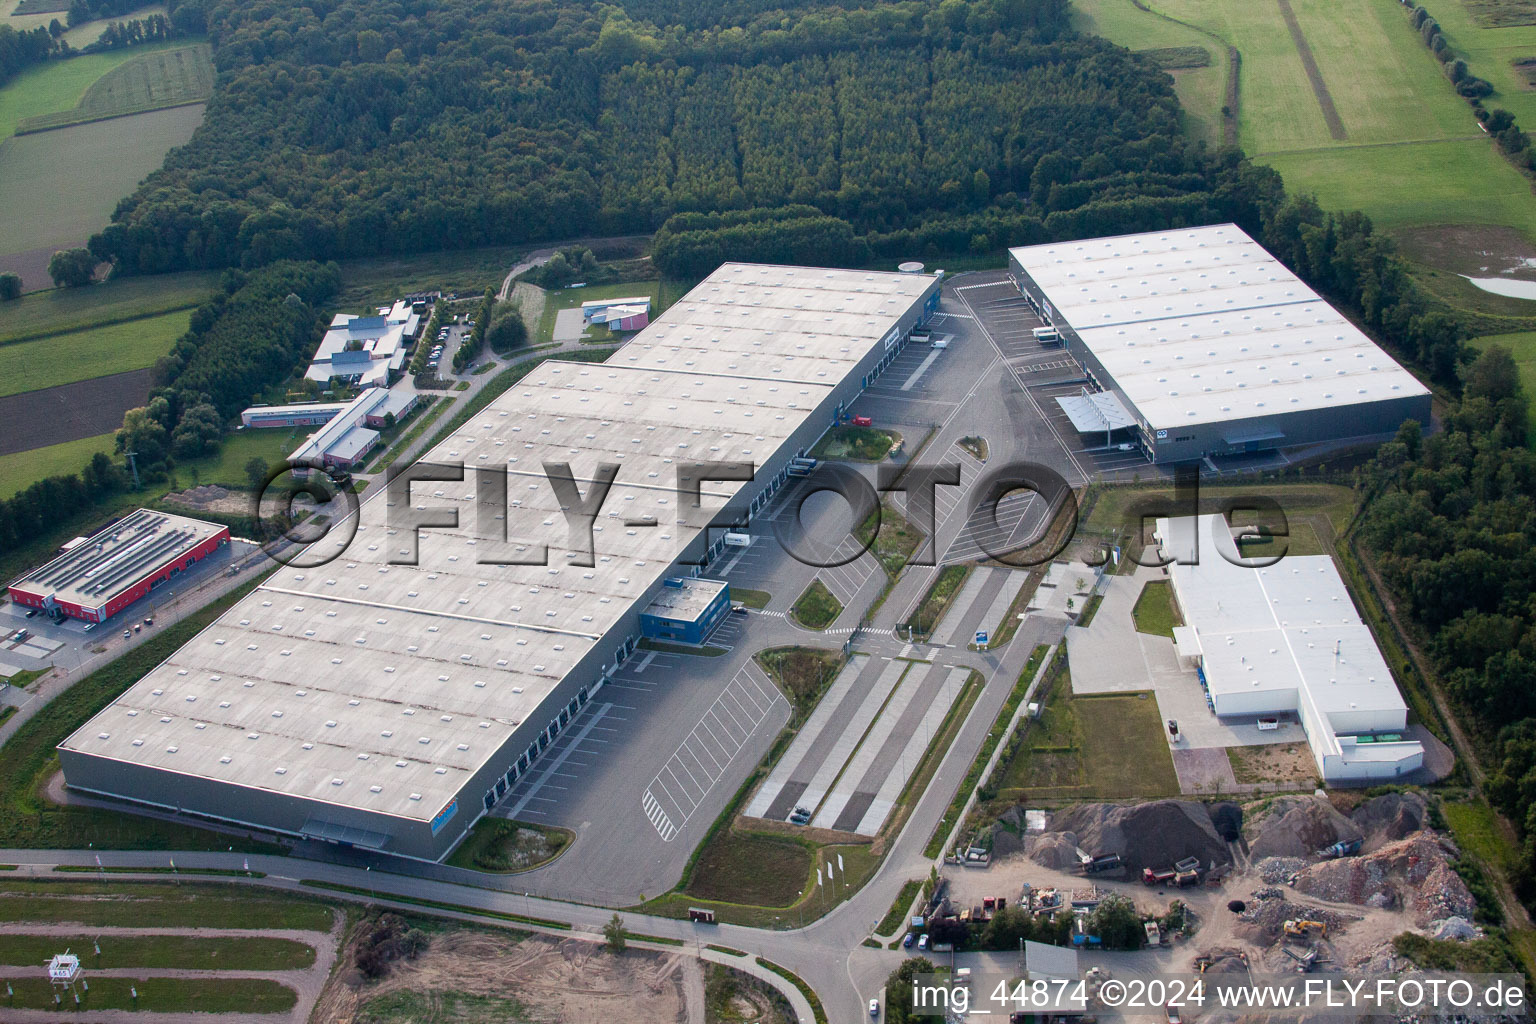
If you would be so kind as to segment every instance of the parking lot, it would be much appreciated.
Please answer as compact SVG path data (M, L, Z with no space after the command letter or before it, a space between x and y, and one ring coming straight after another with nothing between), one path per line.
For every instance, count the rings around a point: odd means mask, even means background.
M597 902L636 902L643 893L660 894L676 883L694 846L788 719L789 704L751 661L741 646L715 658L645 650L632 655L491 812L494 816L572 829L578 837L570 852L550 865L522 876L531 892ZM740 642L746 616L729 616L711 641Z

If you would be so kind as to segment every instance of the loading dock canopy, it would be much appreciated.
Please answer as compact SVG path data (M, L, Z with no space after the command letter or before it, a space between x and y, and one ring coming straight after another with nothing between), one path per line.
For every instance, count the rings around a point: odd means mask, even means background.
M1136 421L1117 396L1108 392L1060 397L1054 399L1079 433L1093 433L1128 428L1136 425Z
M317 819L309 819L301 830L301 834L310 838L377 850L382 849L388 841L389 836L360 828Z

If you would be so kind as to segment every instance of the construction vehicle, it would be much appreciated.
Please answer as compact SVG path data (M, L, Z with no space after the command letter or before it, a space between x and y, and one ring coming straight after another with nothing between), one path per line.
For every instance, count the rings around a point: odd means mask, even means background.
M1318 958L1318 949L1315 945L1303 950L1286 944L1282 949L1288 957L1296 963L1296 973L1307 973L1316 962Z
M1322 850L1318 851L1317 856L1324 859L1336 859L1355 855L1359 853L1363 844L1363 840L1359 839L1340 841Z
M1196 857L1189 857L1177 861L1174 865L1174 872L1193 871L1199 871L1201 861Z
M1158 924L1154 921L1145 921L1144 928L1148 946L1155 947L1160 946L1160 932Z
M1292 919L1285 921L1283 925L1284 933L1288 936L1297 936L1306 937L1315 931L1323 938L1327 938L1328 930L1326 923L1321 921Z
M1190 869L1192 870L1178 871L1175 876L1175 884L1180 887L1186 887L1197 885L1200 880L1199 871Z
M1142 874L1142 880L1145 885L1150 886L1164 885L1173 881L1176 875L1176 870L1170 869L1154 870L1150 868L1144 868Z

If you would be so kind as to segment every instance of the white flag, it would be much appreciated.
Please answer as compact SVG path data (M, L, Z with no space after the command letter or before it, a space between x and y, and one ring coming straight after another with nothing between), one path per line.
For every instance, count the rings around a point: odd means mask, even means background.
M823 878L822 869L818 865L817 882L819 888L823 883Z
M846 874L843 861L842 855L838 853L837 857L838 871L845 875Z
M174 871L175 869L174 858L170 859L170 866Z
M244 870L249 873L250 872L248 857L244 861Z
M95 861L98 868L102 868L102 863L99 855L95 855Z

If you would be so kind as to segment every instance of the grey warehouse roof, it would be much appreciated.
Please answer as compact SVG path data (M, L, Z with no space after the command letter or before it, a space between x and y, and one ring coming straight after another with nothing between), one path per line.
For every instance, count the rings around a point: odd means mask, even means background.
M1069 324L1152 428L1172 428L1428 394L1424 386L1236 225L1229 224L1015 248L1010 253L1041 289L1057 320Z
M422 462L507 469L507 545L525 556L547 543L547 565L479 564L491 542L478 539L476 478L414 485L416 507L457 507L459 528L422 530L416 565L388 564L410 539L386 525L387 496L364 502L354 538L317 542L338 548L336 559L318 569L283 568L66 740L65 749L413 819L432 819L527 717L554 715L539 706L558 683L671 566L703 523L680 517L673 494L677 462L702 459L766 461L861 357L884 340L933 279L907 275L725 264L603 364L546 361L428 453ZM546 462L568 462L584 493L599 463L618 462L620 471L594 528L595 566L573 565L563 513L541 466ZM705 520L744 484L705 483ZM649 514L659 523L651 529L625 525Z

